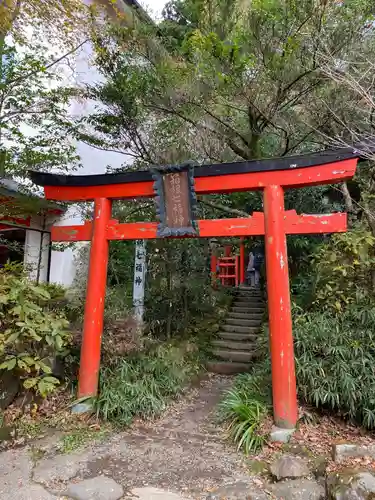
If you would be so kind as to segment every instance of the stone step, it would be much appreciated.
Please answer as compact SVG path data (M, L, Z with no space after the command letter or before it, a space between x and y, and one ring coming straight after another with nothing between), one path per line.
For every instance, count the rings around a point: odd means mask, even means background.
M264 297L260 295L244 295L236 294L234 298L238 300L240 299L242 300L246 300L250 301L252 300L256 301L259 300L263 300Z
M259 334L229 332L221 331L217 334L220 339L226 340L239 341L251 341L255 342L259 335Z
M220 348L213 351L214 356L225 360L229 360L235 362L239 362L244 363L249 362L256 357L256 353L253 351L234 351Z
M253 296L237 296L233 299L237 301L248 302L255 302L253 303L259 302L264 300L263 297Z
M237 289L237 293L240 294L262 294L262 290L260 288L248 287L241 287Z
M260 326L252 326L250 327L246 326L234 325L230 325L226 324L228 325L222 325L221 328L224 332L232 333L253 334L254 334L260 331Z
M263 313L257 313L259 312L254 313L253 311L246 311L241 312L235 311L231 310L233 311L230 311L227 317L228 318L248 319L260 319L263 317Z
M259 291L239 291L236 295L237 297L241 296L242 297L261 297L264 295Z
M248 372L250 368L250 365L246 363L231 362L219 361L211 361L207 363L206 367L209 372L211 372L226 375Z
M234 300L231 305L234 306L238 307L255 308L260 308L264 309L266 305L263 301L258 301L254 302L252 301L248 301Z
M263 314L265 310L265 308L258 307L256 308L249 307L245 306L246 307L238 306L232 306L230 310L230 311L234 312L243 313L243 312L255 314Z
M248 327L258 327L262 324L261 318L257 319L245 319L231 318L229 315L226 319L226 324L228 325L232 325Z
M258 307L264 305L264 301L260 299L250 299L236 298L233 302L232 304L243 305L252 305Z
M225 340L219 339L221 340L215 340L211 343L216 347L221 348L226 350L243 351L253 351L255 350L255 346L254 342L247 342L245 341L241 342L237 342Z
M250 312L253 314L263 314L265 309L264 307L254 307L242 306L238 306L234 305L231 309L232 312L236 312L240 313L245 312Z
M232 302L232 307L245 307L248 309L263 309L266 307L265 306L264 302L242 302L237 300L234 302Z

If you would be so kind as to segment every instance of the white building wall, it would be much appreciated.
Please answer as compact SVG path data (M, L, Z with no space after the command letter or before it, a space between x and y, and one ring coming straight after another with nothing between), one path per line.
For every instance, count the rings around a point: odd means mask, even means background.
M75 243L74 247L66 245L65 251L52 250L51 254L50 275L50 282L59 284L69 288L72 285L76 274L76 263L78 251L80 243ZM54 225L58 226L80 224L82 223L82 218L78 212L76 206L72 205L63 215L56 220L50 222L51 226Z

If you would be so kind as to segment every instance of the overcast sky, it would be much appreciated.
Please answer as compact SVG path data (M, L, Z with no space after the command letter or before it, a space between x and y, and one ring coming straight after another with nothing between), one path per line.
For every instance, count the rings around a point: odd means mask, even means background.
M167 2L166 0L140 0L141 5L147 10L154 19L159 20L161 17L161 13L164 6Z

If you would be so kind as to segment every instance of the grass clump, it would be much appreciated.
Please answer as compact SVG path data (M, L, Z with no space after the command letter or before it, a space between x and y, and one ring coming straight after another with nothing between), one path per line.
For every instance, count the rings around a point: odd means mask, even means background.
M315 310L304 312L299 308L294 309L294 346L298 395L301 400L322 410L327 411L369 429L375 429L375 374L374 370L375 360L375 308L371 302L363 301L352 304L339 312L332 310ZM265 329L265 335L258 340L264 359L269 359L267 329ZM269 362L268 367L270 377Z
M339 314L327 311L323 313L319 311L296 315L294 325L296 364L296 371L299 395L307 402L319 408L332 410L340 415L369 429L375 428L375 374L374 370L375 360L375 307L363 306L350 306Z
M101 374L100 383L100 394L96 402L97 414L102 418L119 424L126 425L130 424L134 417L153 418L161 414L165 409L169 400L180 392L192 376L198 372L199 364L193 355L183 348L170 345L162 345L150 352L137 354L119 360L114 367L104 369Z
M264 418L269 412L271 396L269 391L270 387L268 370L260 365L250 373L237 376L233 387L225 393L223 399L219 405L219 420L226 425L229 438L246 454L259 450L264 444L266 437L261 428Z

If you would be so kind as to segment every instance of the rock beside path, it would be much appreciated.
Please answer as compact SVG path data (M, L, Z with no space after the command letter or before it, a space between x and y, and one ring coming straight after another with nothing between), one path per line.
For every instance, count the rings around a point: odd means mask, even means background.
M306 460L297 456L293 455L283 455L270 465L270 470L272 474L278 481L289 478L295 479L296 478L306 477L311 474Z
M338 443L333 445L332 450L333 459L338 463L343 461L348 458L368 457L375 458L375 445L361 445L350 443Z
M365 471L342 470L342 471L334 473L327 477L327 492L331 500L368 500L371 498L375 498L375 476L369 472Z
M69 484L64 494L70 498L76 500L119 500L123 495L123 488L112 479L105 476L98 476L93 478L84 480L77 483L73 483Z
M269 489L273 496L272 498L283 500L325 500L325 489L315 481L307 479L296 479L277 483L270 485Z
M84 451L65 455L66 454L58 454L52 457L48 457L42 458L38 464L34 467L33 474L33 479L38 483L47 486L52 486L56 483L61 483L66 482L78 475L85 466L86 462L91 459L92 454L91 454L90 450L85 452Z
M263 488L261 489L257 486L250 485L249 483L241 481L237 481L217 489L206 496L205 500L223 500L221 499L230 500L269 500L269 495L265 492Z
M187 500L178 494L157 488L149 487L145 487L143 488L136 488L130 492L130 496L131 494L130 500Z

